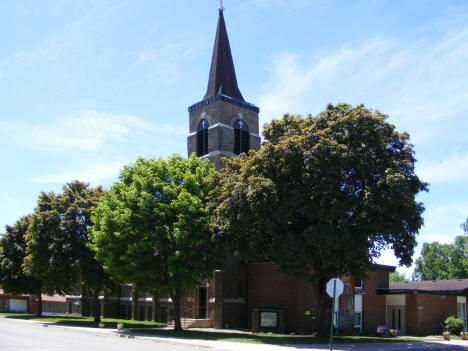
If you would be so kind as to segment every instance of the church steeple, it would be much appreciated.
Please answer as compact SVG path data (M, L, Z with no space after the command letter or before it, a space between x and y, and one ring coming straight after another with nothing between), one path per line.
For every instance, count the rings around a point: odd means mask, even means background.
M259 133L259 107L245 101L238 87L235 71L223 14L222 0L220 4L216 36L207 91L203 100L196 103L189 107L189 122L188 151L189 155L194 152L200 157L207 158L214 162L217 169L223 167L222 158L236 156L251 149L259 150L261 139Z
M219 15L216 35L211 65L207 91L204 97L204 100L208 99L219 94L225 95L243 102L244 99L238 87L233 61L229 41L223 14L224 7L220 6L219 11Z

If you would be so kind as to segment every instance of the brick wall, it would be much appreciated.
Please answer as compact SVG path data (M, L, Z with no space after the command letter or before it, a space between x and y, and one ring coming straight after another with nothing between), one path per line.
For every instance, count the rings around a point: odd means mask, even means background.
M419 325L418 319L419 315L418 314L418 310L417 295L411 294L413 295L406 295L406 333L409 335L419 335L418 329L419 329L418 325Z
M415 295L415 300L417 312L417 329L415 330L415 334L423 335L438 334L442 333L442 327L440 324L448 317L452 315L457 316L457 300L456 296L447 296L424 294L417 294Z
M386 298L382 295L376 295L376 288L388 288L389 282L389 273L386 271L371 271L364 277L363 284L363 289L366 293L363 297L363 309L362 322L363 332L369 334L374 334L378 325L385 325L386 319Z
M307 309L313 308L317 308L317 299L314 298L313 290L311 285L297 280L291 276L280 274L277 270L275 263L255 263L248 265L248 316L251 318L254 309L273 309L284 310L284 316L286 331L309 332L313 329L313 322L307 319L304 313ZM251 328L251 319L249 325Z

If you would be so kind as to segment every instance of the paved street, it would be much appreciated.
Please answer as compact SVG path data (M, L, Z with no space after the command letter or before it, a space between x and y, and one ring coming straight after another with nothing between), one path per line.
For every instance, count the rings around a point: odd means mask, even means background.
M187 345L176 345L168 343L157 343L149 341L124 338L104 333L100 333L86 332L78 330L74 331L70 328L56 327L44 327L40 324L14 321L2 318L0 321L0 351L7 351L14 350L25 351L48 350L73 351L125 351L131 351L135 350L142 351L156 350L164 351L168 350L175 351L185 351L200 350L200 348Z
M8 351L12 350L25 351L48 350L75 351L100 351L104 350L111 351L155 351L192 351L197 350L242 351L246 350L253 351L285 351L304 350L316 351L321 350L328 350L328 345L300 345L280 346L224 342L159 338L140 335L130 338L126 335L120 336L112 330L106 330L52 326L45 327L39 323L0 318L0 351ZM409 350L413 351L432 350L468 350L468 342L454 341L448 343L380 344L361 344L335 345L333 349L337 351L394 351Z

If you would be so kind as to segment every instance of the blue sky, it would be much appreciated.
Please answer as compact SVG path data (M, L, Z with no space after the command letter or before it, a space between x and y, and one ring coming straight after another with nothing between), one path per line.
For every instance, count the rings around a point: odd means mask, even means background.
M186 154L186 137L188 129L188 106L202 99L206 88L217 19L218 0L148 0L14 1L2 1L0 15L0 31L3 35L0 50L0 151L2 163L0 199L0 229L33 210L39 191L59 191L65 182L77 179L108 187L116 180L123 165L133 162L138 157L166 157L173 153ZM414 0L410 1L362 0L224 0L225 16L240 89L246 100L260 107L261 125L286 113L319 113L330 102L362 103L389 115L398 130L409 132L416 151L418 175L430 184L430 191L418 197L426 205L425 224L418 238L419 242L450 242L463 231L458 227L468 216L468 6L466 1ZM388 251L377 262L388 264L397 264Z

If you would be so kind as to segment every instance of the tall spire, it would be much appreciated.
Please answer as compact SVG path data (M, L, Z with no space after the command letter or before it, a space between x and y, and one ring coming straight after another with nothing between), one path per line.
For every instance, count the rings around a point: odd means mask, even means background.
M217 95L222 94L241 101L245 101L238 87L229 41L224 20L222 2L219 9L219 16L211 66L207 91L205 95L204 100Z

